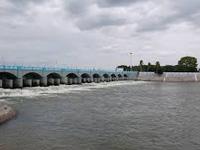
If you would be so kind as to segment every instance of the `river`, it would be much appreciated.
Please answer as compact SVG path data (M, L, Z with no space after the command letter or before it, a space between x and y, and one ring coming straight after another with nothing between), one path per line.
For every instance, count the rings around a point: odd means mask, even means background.
M125 81L123 82L102 83L96 84L70 85L55 87L39 88L29 88L13 90L3 89L0 90L0 101L6 102L18 110L18 116L4 124L0 125L0 150L199 150L200 146L200 83L163 83Z

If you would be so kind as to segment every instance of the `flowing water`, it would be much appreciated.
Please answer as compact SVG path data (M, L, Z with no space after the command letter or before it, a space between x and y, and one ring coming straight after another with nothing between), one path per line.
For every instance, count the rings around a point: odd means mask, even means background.
M200 83L164 83L142 82L126 81L128 82L120 82L92 84L40 88L28 88L21 90L0 90L0 101L7 103L14 107L18 110L18 116L4 124L0 125L0 150L200 150Z

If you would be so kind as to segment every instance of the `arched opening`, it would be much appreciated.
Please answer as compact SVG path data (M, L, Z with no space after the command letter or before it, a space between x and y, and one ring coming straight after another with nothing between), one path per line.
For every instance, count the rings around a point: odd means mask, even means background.
M118 77L122 77L122 75L120 74L118 74Z
M23 77L23 79L41 79L43 77L39 74L34 72L32 72L25 74Z
M71 73L66 76L69 78L78 78L78 77L75 73Z
M94 73L93 78L100 78L100 75L99 74L95 74Z
M91 76L89 74L85 73L81 75L82 81L82 83L90 83L91 81Z
M14 74L7 72L0 72L0 87L7 88L13 88L14 86L14 82L17 78Z
M109 75L108 74L104 74L103 77L105 78L109 78Z
M67 75L68 79L68 84L70 85L74 84L78 84L78 75L77 75L74 73L70 73Z
M110 76L108 74L104 74L103 77L104 77L104 81L109 82Z
M99 83L101 81L100 76L99 74L94 74L93 76L93 80L95 83Z
M124 74L124 79L127 80L128 80L128 75L126 74Z
M118 80L123 80L123 76L120 74L118 74Z
M60 85L61 79L61 75L57 73L49 73L51 74L47 75L47 84L50 85L57 85L55 86Z
M40 86L40 81L42 77L40 74L33 72L32 72L25 74L23 77L23 86L25 87Z
M61 78L61 75L57 73L49 73L51 74L47 75L47 78Z
M0 79L3 79L1 80L6 79L16 79L17 78L14 74L7 72L0 72Z
M111 80L114 81L118 80L117 79L117 76L114 74L111 75Z

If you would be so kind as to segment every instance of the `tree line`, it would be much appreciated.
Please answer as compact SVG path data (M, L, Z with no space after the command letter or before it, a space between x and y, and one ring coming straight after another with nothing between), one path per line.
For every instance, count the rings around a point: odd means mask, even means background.
M197 72L198 70L197 65L198 67L197 60L195 57L187 56L182 58L178 61L177 65L169 65L161 66L159 61L158 60L155 64L151 64L150 61L148 64L144 64L144 62L142 59L139 63L139 65L135 66L131 66L121 65L116 68L119 69L123 69L123 71L134 71L143 72L141 71L148 72L154 72L158 74L163 74L163 72Z

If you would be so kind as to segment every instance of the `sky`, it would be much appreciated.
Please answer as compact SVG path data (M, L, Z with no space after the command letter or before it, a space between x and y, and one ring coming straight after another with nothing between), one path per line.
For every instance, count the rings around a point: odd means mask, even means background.
M138 65L141 59L147 64L149 62L154 63L159 60L162 65L170 64L173 65L177 63L180 58L184 56L194 56L200 59L200 0L0 0L0 64L36 66L86 68L114 69L119 65L130 65L130 53L132 53L132 65Z

